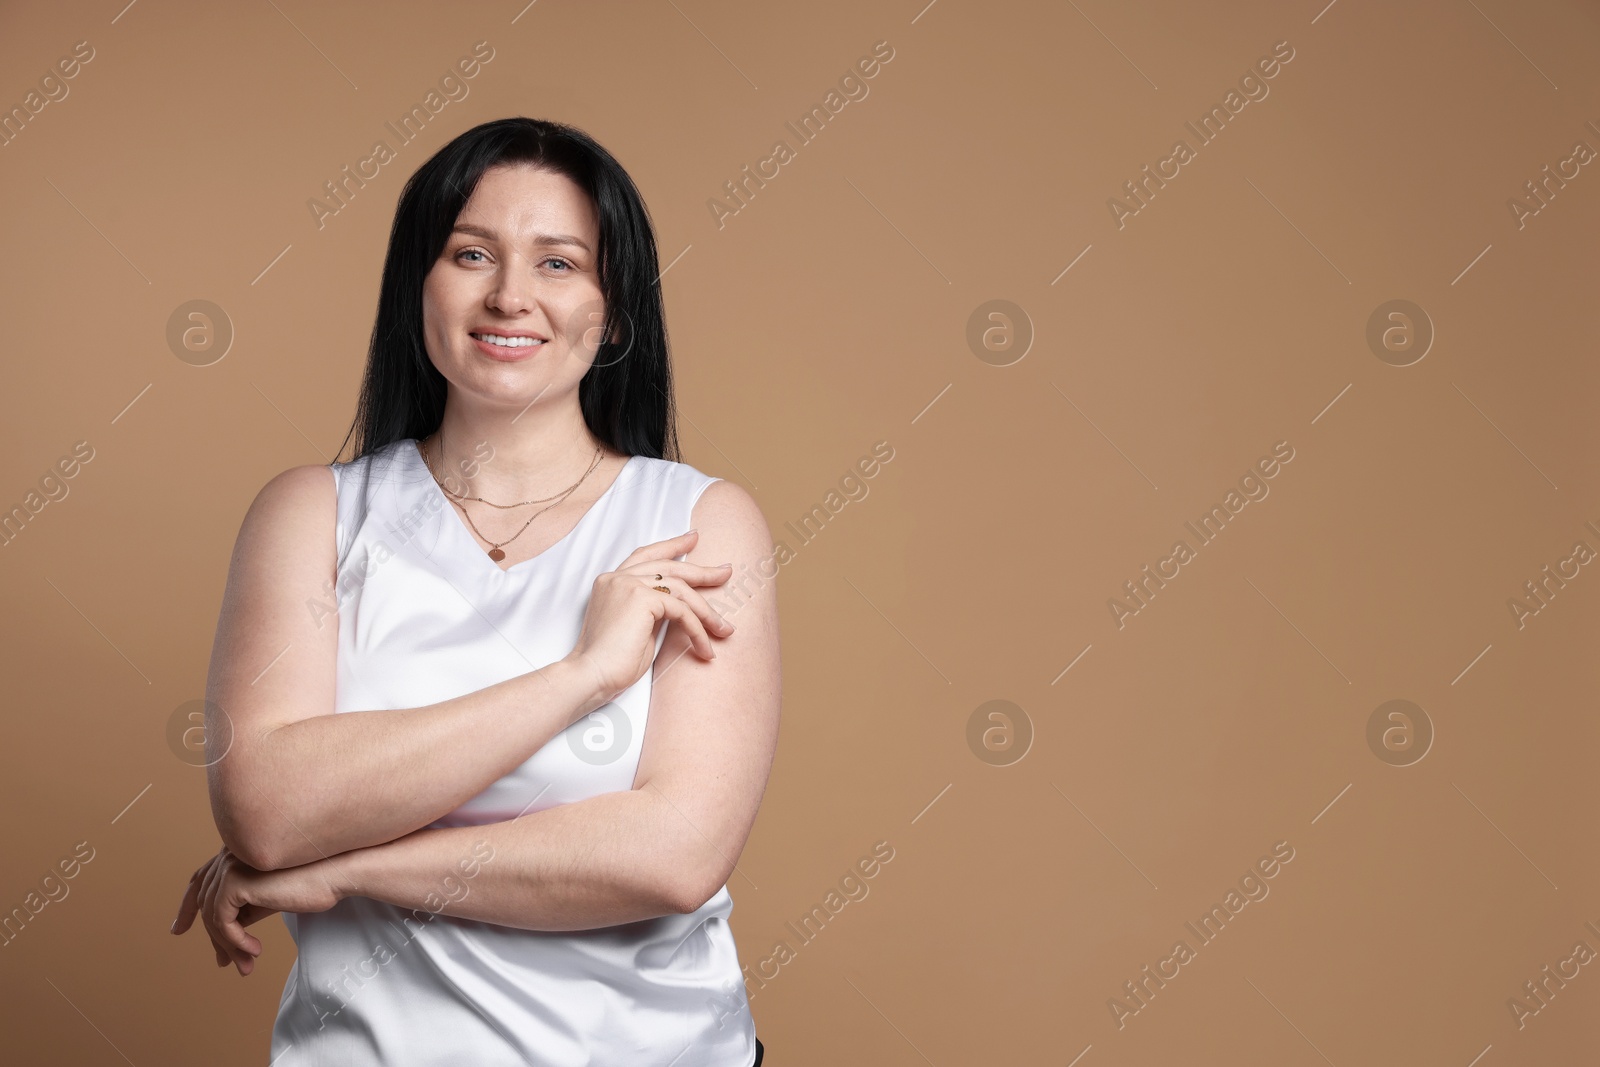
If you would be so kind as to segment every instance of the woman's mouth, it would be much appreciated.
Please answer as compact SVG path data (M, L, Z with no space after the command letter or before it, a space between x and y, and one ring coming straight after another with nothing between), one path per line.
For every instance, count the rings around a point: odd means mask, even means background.
M511 336L485 332L473 332L469 334L478 349L492 358L504 361L519 361L532 357L546 342L540 338L529 336Z

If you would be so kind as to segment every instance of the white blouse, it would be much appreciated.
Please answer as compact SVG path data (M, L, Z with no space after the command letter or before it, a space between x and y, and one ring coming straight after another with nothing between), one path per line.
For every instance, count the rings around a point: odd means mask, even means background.
M298 949L298 960L286 983L271 1038L272 1067L456 1067L622 1065L746 1067L756 1059L755 1034L728 916L733 903L725 885L697 911L584 931L529 931L351 896L326 912L282 915ZM640 546L686 532L696 500L715 479L686 464L634 455L569 534L539 555L505 569L488 557L428 471L413 439L403 439L349 463L336 463L338 583L324 610L338 603L337 712L419 707L474 691L559 660L576 646L593 580ZM519 767L430 826L450 827L494 823L633 785L647 723L652 671L554 738ZM470 876L440 886L440 900L470 891ZM473 873L494 860L481 852L462 858Z

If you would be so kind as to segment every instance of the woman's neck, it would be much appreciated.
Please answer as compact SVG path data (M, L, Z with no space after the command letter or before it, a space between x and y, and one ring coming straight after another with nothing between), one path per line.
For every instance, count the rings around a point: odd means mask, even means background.
M576 418L526 415L495 420L452 418L448 407L440 428L424 439L424 449L435 476L454 492L499 503L539 499L561 493L577 482L590 480L619 456L596 439L573 405Z

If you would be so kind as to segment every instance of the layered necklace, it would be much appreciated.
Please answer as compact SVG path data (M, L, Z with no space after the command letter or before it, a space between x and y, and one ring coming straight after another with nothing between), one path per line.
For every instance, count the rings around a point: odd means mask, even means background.
M521 535L538 515L559 503L575 491L598 465L602 456L602 450L597 447L594 458L587 470L573 485L551 497L508 504L497 504L476 496L465 496L452 491L434 472L427 441L418 443L423 460L431 475L444 493L450 498L475 534L491 546L487 551L489 558L497 563L505 559L505 554L501 547ZM501 510L530 505L551 502L536 512L511 536L497 543L483 535L473 523L464 505L465 501L476 501Z

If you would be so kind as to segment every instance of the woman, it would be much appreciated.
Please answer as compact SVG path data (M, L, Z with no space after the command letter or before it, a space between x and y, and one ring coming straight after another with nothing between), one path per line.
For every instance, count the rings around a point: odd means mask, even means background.
M173 932L201 917L219 961L249 975L262 944L244 928L279 910L299 949L271 1035L273 1067L319 1064L703 1064L742 1067L762 1060L727 919L733 905L726 885L752 826L776 748L780 688L775 584L752 573L771 561L772 541L761 511L745 490L677 461L669 364L652 225L633 182L608 152L573 127L520 117L488 123L459 136L420 168L402 191L390 240L350 461L288 469L265 486L245 517L232 561L208 678L208 742L232 741L208 772L223 849L191 877Z

